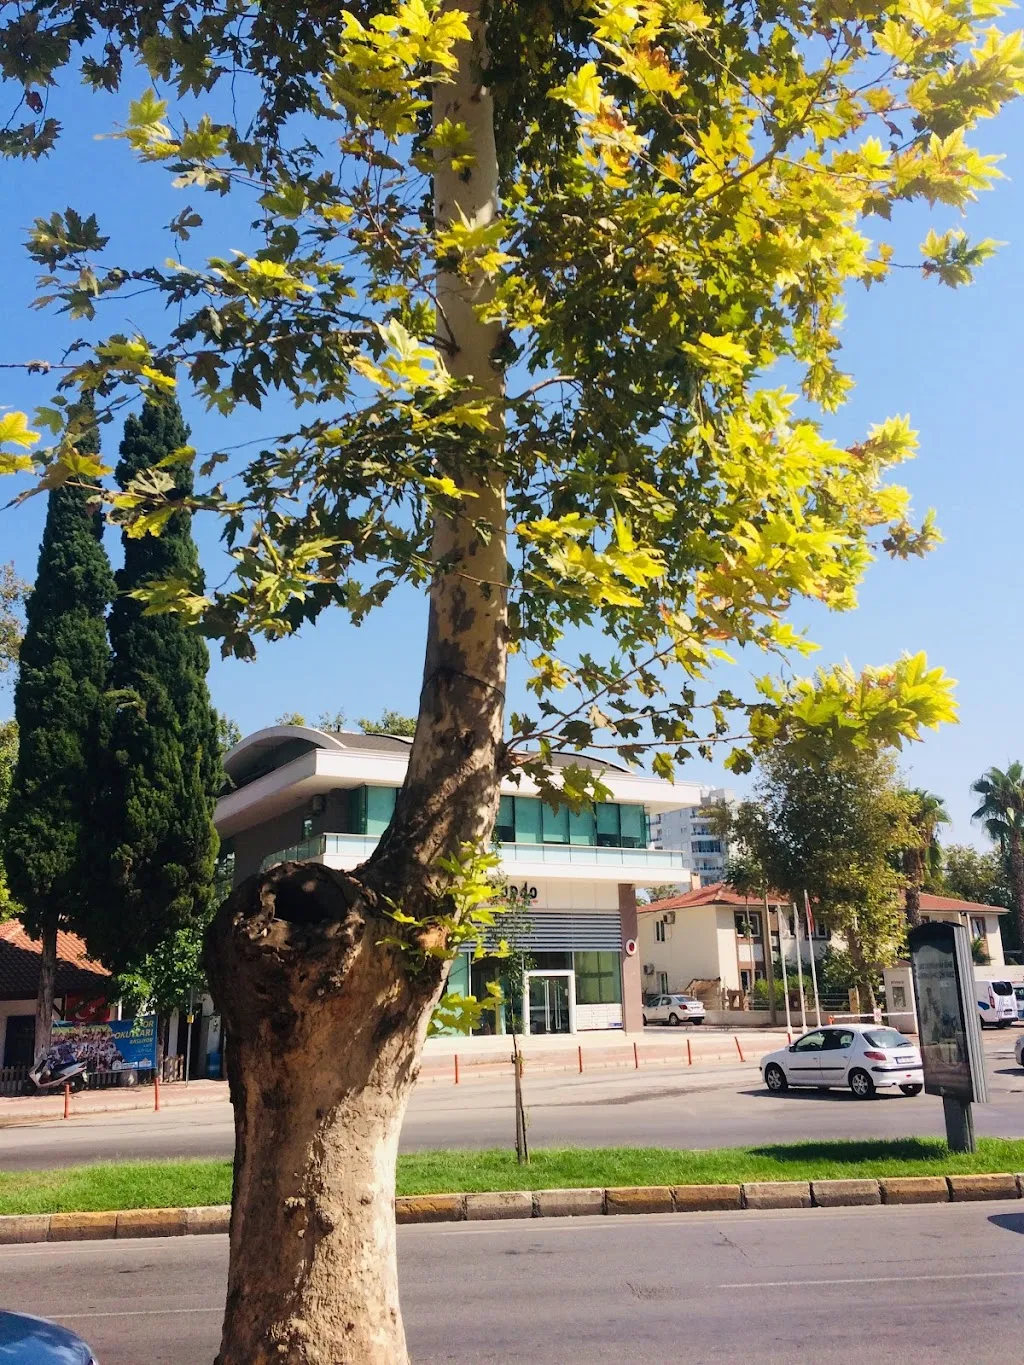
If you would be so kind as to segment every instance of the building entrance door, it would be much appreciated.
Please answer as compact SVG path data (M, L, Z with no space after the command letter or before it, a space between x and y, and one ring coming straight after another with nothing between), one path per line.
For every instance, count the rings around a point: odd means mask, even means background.
M527 1024L527 1032L532 1035L551 1034L567 1034L575 1031L574 1021L575 989L574 971L548 973L544 972L529 972L525 974L525 1005L524 1014Z

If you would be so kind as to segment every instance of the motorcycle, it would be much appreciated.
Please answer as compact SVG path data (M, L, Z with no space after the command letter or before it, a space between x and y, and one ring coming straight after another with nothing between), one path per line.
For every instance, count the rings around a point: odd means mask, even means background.
M44 1057L31 1068L23 1085L23 1094L28 1097L61 1092L68 1085L73 1093L77 1093L87 1087L87 1062L72 1060L63 1062L53 1061Z

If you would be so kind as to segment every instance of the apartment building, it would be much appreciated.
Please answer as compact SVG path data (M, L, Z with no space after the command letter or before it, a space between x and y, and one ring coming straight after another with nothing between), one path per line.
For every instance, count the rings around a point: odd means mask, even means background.
M641 1028L642 982L638 949L637 888L682 881L686 867L681 850L650 848L649 821L685 801L698 802L701 789L695 784L669 784L596 759L585 760L598 769L612 796L576 814L565 808L554 810L540 801L530 780L503 783L496 833L507 902L515 908L495 933L496 942L509 927L527 959L521 1016L523 1030L533 1034ZM388 825L405 772L410 741L402 737L326 731L287 725L269 727L245 738L226 756L225 767L234 788L219 800L214 817L223 842L235 858L235 882L278 861L308 859L347 871L363 863ZM448 989L482 998L501 966L492 959L475 960L467 950L452 965ZM510 1020L499 1016L486 1030L504 1032Z
M652 847L682 852L685 868L698 876L702 886L723 881L729 850L724 841L716 834L708 817L707 806L723 803L734 805L737 797L731 788L700 788L699 802L651 815L650 832Z

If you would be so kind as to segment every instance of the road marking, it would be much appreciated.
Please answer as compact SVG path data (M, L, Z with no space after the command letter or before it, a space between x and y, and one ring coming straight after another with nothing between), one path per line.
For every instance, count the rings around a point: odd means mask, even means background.
M778 1281L774 1282L742 1282L721 1284L716 1287L720 1290L731 1290L777 1288L792 1288L881 1284L900 1285L910 1282L925 1282L1024 1277L1024 1270L1016 1271L997 1271L909 1276L901 1273L897 1276Z
M59 1321L66 1321L88 1319L112 1318L203 1313L213 1313L224 1314L224 1304L212 1307L200 1307L113 1311L89 1311L54 1314L49 1315Z

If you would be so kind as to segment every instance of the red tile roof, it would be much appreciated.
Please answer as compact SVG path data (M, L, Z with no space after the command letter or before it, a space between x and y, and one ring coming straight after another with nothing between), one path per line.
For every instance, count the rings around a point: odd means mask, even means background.
M637 907L641 913L674 909L680 909L717 904L726 904L740 907L755 906L761 902L762 898L755 894L744 896L734 890L728 883L718 882L697 888L686 893L646 905ZM772 905L787 903L776 893L770 893L769 900Z
M718 904L741 907L755 906L762 901L758 895L744 896L734 890L728 883L718 882L647 905L637 905L640 913L697 907ZM921 892L920 907L923 912L951 911L956 912L1007 914L1004 908ZM770 905L788 904L788 900L774 892L769 894Z
M33 1000L37 994L41 947L39 942L31 939L17 919L0 924L0 1000ZM57 947L58 961L55 993L58 997L70 993L104 995L111 975L102 965L88 958L85 942L72 933L59 931Z
M922 911L931 912L944 911L984 912L998 914L1008 913L1005 907L995 906L921 892L920 897L920 907Z

